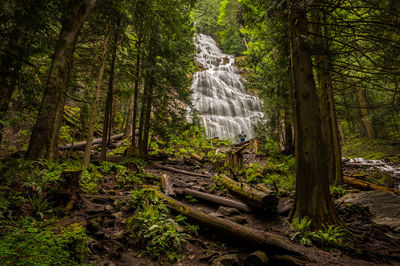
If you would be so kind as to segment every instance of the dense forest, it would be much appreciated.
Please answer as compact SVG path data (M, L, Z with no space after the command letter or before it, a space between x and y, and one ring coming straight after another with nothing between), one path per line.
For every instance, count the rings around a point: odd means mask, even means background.
M400 264L400 76L400 2L392 0L263 0L5 0L0 4L0 265L394 265Z

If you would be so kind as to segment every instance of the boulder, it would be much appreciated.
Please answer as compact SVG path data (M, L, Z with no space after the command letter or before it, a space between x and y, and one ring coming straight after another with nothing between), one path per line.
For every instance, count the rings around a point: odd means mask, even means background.
M229 254L222 256L218 258L214 259L211 265L214 266L239 266L239 262L238 258L236 254Z
M217 213L219 213L225 216L239 215L240 213L240 211L234 208L227 207L223 206L220 206L217 211Z
M244 262L244 265L249 266L262 266L267 265L268 261L268 258L265 252L259 250L252 253L248 256L246 258Z
M400 197L388 192L376 190L372 191L364 191L356 193L349 193L337 200L340 203L348 203L357 204L368 208L373 216L371 220L375 223L379 225L383 225L388 226L397 231L400 231Z

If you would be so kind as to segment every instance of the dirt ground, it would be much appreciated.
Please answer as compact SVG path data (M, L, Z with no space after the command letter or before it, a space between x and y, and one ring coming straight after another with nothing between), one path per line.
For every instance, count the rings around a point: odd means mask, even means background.
M122 208L115 210L115 201L128 203L131 190L136 187L119 189L115 187L116 181L113 176L107 176L102 184L103 194L94 196L81 194L81 207L72 214L70 219L78 220L86 226L90 236L90 252L89 263L99 265L169 265L168 261L155 261L150 258L138 247L132 246L129 241L129 234L125 228L126 219L134 213L128 204L123 204ZM337 250L325 251L313 246L305 247L293 242L298 250L304 256L295 256L288 254L278 254L265 249L270 265L400 265L400 234L385 227L380 227L373 224L366 213L358 214L345 212L341 214L341 205L337 207L346 226L356 237L353 242L353 247L348 250ZM171 265L211 265L215 259L227 254L236 254L239 260L239 265L243 265L244 259L255 250L237 243L230 236L219 234L201 226L198 237L192 236L188 238L184 248L184 255L181 261ZM219 215L222 218L238 221L234 216L240 216L240 221L250 228L277 234L290 241L290 235L293 231L286 221L293 200L289 197L280 197L276 216L267 217L254 212L248 213L243 211L234 215ZM168 175L172 181L174 188L189 188L208 193L214 185L214 179L207 177L192 176L154 167L151 163L146 165L145 171L152 174L156 177L160 177L164 174ZM157 163L177 169L205 174L211 177L215 175L213 168L209 163L201 163L195 160L175 160L158 158ZM212 215L217 215L218 206L199 201L193 202L184 197L175 198L196 209ZM223 190L216 190L212 193L238 200ZM246 161L264 160L251 155L247 155Z

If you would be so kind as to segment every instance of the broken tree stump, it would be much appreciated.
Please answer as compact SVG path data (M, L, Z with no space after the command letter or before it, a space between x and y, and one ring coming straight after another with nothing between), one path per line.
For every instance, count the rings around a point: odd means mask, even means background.
M165 174L164 173L161 177L161 185L165 194L169 196L171 195L175 196L175 191L174 193L173 185L169 177Z
M268 214L272 214L276 213L278 200L275 194L272 190L269 193L260 191L249 186L249 184L236 182L225 175L221 174L218 179L227 189L240 198L245 201L251 206L263 212Z
M239 171L243 168L243 156L242 151L250 145L248 144L246 144L242 146L237 150L231 150L227 151L225 159L224 167L229 167L236 173Z
M286 254L291 253L289 254L303 255L294 244L278 235L272 233L255 230L245 226L236 223L229 220L212 216L192 208L158 191L153 189L156 195L162 199L174 210L192 219L202 226L205 226L219 233L221 233L239 241L244 244L265 250L273 250L278 253Z
M194 190L185 188L185 189L179 191L179 193L177 190L177 193L185 194L189 194L197 198L214 203L225 206L235 208L242 211L248 212L252 212L252 209L247 205L241 202L237 201L224 197L222 197L214 195L207 193L201 192Z
M78 193L82 171L80 170L67 170L62 172L60 176L60 180L55 188L49 192L49 198L54 201L60 206L64 207L64 212L69 212L74 206L76 202L78 197Z

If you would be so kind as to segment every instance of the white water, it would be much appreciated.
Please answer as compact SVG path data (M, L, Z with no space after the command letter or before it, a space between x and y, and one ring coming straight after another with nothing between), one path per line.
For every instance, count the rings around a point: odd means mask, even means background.
M237 141L241 130L246 134L248 139L254 137L254 127L260 120L263 116L261 109L261 102L258 98L247 93L244 85L245 81L239 74L237 69L234 65L234 57L223 53L217 46L215 42L210 36L199 34L197 40L196 45L199 51L196 57L198 63L202 65L205 70L195 73L192 83L191 89L192 91L191 102L206 130L206 138L232 139ZM193 110L188 110L188 119L190 119Z

